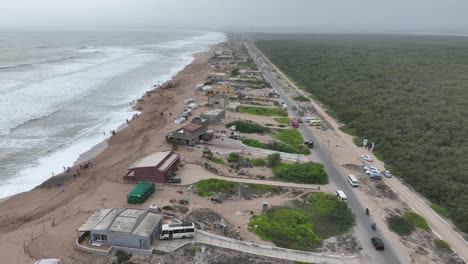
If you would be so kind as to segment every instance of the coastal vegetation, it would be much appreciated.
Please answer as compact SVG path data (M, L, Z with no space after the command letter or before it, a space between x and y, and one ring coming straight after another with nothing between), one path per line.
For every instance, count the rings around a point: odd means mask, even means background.
M435 245L438 249L447 250L451 250L451 248L449 244L445 241L440 239L434 239L434 243Z
M241 183L234 182L218 179L204 179L196 183L194 189L197 194L202 197L212 197L216 194L222 194L222 196L227 197L240 193L243 198L250 199L254 196L258 196L269 193L272 194L280 194L283 190L283 188L278 186L265 185L261 184Z
M227 124L226 123L226 128L231 128L229 127L235 126L236 127L236 131L238 131L242 133L249 133L247 134L257 133L262 134L270 132L270 128L257 124L245 121L235 121Z
M240 105L239 108L239 112L242 113L255 115L264 116L278 116L287 117L289 113L285 110L279 108L271 107L264 107L252 106Z
M274 176L284 181L300 183L317 184L328 184L328 176L324 169L323 164L312 162L308 162L306 163L281 163L275 166L273 169Z
M208 197L212 196L216 193L220 192L233 191L238 185L238 183L226 181L218 179L203 179L205 180L201 180L195 184L195 192L200 196L204 197Z
M343 130L350 133L356 137L355 142L361 144L363 138L376 143L375 148L376 156L384 160L388 169L401 178L437 206L435 210L442 214L445 210L462 231L468 232L468 139L468 108L466 104L468 100L468 75L468 39L459 37L379 35L322 35L316 34L274 35L257 35L256 45L283 71L299 86L325 105L327 111L344 124Z
M295 145L301 145L305 142L300 132L296 129L287 129L277 133L272 136L273 138L281 141L286 144Z
M390 216L387 220L390 230L402 236L409 235L417 228L419 228L426 231L430 231L430 228L426 221L423 217L416 213L411 211L405 211L403 216L395 215Z
M297 96L293 98L295 101L304 102L310 101L310 100L309 98L302 95L298 96Z
M355 224L355 217L345 202L341 201L331 194L323 193L315 193L307 196L304 201L296 201L293 206L272 208L266 212L252 217L249 223L250 230L264 240L271 241L277 246L301 250L310 250L317 246L324 239L347 232Z
M291 120L289 118L285 117L278 117L274 119L277 123L289 125L291 122Z
M414 212L410 211L406 211L404 214L404 216L407 220L409 223L418 228L420 228L426 231L430 231L430 228L425 219L420 215Z
M267 167L272 168L276 167L277 165L281 163L281 157L280 153L276 153L278 152L270 154L267 157Z
M242 143L248 146L253 147L283 152L295 154L310 154L310 149L304 145L292 145L276 142L267 143L263 143L255 139L245 138L243 140L242 138Z
M264 167L268 164L267 163L263 158L255 158L251 160L251 162L252 166L259 167Z

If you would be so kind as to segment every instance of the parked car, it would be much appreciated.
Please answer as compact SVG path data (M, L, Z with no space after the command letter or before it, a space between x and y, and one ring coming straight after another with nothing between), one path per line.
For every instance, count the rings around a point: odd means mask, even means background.
M386 170L385 170L383 171L382 172L382 173L385 177L390 178L392 177L392 173L390 171Z
M373 160L372 156L368 155L362 155L361 158L369 162L372 162Z
M303 120L301 118L297 118L297 119L299 123L303 123Z
M61 264L61 260L59 259L41 259L34 263L35 264Z
M363 165L365 166L362 166L363 168L364 173L365 171L369 170L370 167L366 165Z
M181 178L178 176L174 176L170 178L169 178L167 182L170 183L181 183Z
M318 118L312 117L308 116L310 117L305 117L305 122L309 123L313 120L316 120Z
M366 170L365 173L365 174L370 175L371 175L375 174L380 175L380 171L379 170L375 170L370 168L371 169Z
M297 105L293 105L293 110L297 110Z
M371 241L376 250L384 250L384 245L381 239L377 237L373 237L372 236Z

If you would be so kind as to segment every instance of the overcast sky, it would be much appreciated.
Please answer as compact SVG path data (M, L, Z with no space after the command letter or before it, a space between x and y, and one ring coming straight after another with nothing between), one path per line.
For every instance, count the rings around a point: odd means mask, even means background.
M145 29L175 27L179 28L230 31L327 32L369 32L434 33L468 33L468 0L0 0L0 27L6 29L113 29Z

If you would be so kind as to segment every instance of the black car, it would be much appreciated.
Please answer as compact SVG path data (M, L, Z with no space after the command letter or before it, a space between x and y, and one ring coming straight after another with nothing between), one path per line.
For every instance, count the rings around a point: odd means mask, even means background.
M384 250L384 245L381 239L377 237L373 237L372 236L371 241L373 245L376 249L377 250Z
M169 178L167 182L170 183L181 183L181 178L179 176L175 176L170 178Z

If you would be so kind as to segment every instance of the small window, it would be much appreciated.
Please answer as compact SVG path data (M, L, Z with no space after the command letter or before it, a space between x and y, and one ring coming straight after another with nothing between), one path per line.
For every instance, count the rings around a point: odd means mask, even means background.
M106 235L94 234L93 237L94 241L98 241L107 242L107 237Z
M167 229L166 231L165 229L163 232L162 230L162 235L167 235L168 233Z
M196 231L192 228L188 229L186 229L186 232L192 232Z
M175 234L180 233L180 230L173 230L174 235Z

